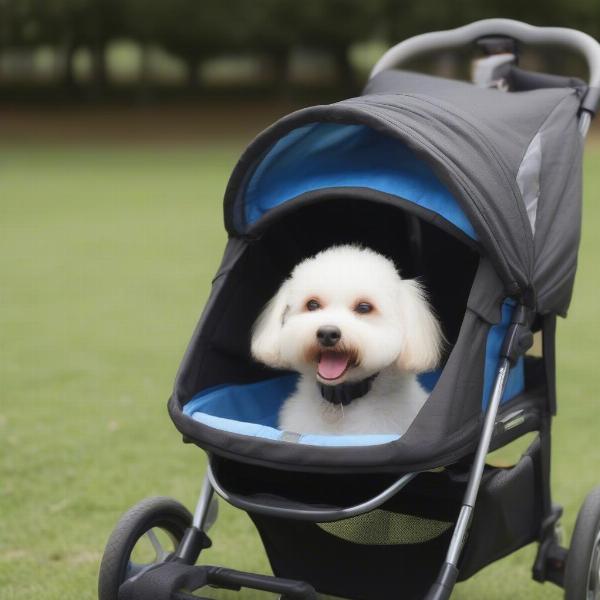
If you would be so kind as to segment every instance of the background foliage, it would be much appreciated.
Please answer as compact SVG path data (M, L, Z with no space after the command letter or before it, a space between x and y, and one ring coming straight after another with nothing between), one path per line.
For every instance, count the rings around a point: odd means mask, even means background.
M210 81L210 65L220 60L244 61L248 67L241 77L239 68L232 69L232 79L245 85L261 83L273 87L284 87L294 76L294 64L315 56L320 57L317 79L346 89L356 85L356 71L362 68L353 49L368 43L384 46L421 32L457 26L477 19L502 16L516 18L535 24L574 27L600 37L600 3L596 0L532 0L525 2L514 0L418 0L303 0L70 0L0 0L0 87L44 86L58 89L62 97L77 96L82 87L90 98L100 98L119 83L119 63L110 58L111 50L126 43L136 57L127 82L136 93L147 96L152 86L164 84L166 71L157 67L158 62L171 60L170 75L181 89L196 90Z

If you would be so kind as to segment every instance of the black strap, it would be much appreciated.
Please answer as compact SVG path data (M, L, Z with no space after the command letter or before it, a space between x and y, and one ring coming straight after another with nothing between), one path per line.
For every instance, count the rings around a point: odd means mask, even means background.
M323 399L335 405L341 405L345 406L349 404L355 399L359 398L365 395L371 390L372 383L379 373L377 373L367 378L357 382L345 382L334 386L319 383L320 391Z

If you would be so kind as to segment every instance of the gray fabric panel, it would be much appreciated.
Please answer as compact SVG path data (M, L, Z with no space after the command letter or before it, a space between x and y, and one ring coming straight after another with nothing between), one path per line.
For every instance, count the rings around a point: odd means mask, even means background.
M488 258L483 256L480 260L467 303L468 308L489 324L493 325L499 323L501 319L501 306L506 296L506 292L502 283L492 264Z
M578 130L577 105L573 98L566 98L556 109L540 130L542 148L542 176L540 180L540 195L536 225L535 248L535 271L534 286L536 290L538 311L542 313L556 312L565 316L570 302L576 269L581 227L582 170L583 140Z
M218 313L219 305L226 301L223 293L223 289L227 281L227 277L232 268L241 258L247 247L247 242L238 238L230 238L227 243L221 263L212 283L211 291L181 362L175 380L175 386L177 391L188 400L199 390L198 381L202 376L202 354L208 350L201 341L202 337L209 335L208 331L215 327L220 318Z
M493 133L490 139L502 154L504 159L510 162L515 175L525 150L547 116L563 97L574 94L572 89L546 89L523 92L505 93L493 88L479 88L467 82L446 79L421 74L394 70L383 72L367 83L364 94L416 93L439 99L463 110L476 121L484 122ZM515 154L515 142L519 149Z
M503 287L489 261L484 257L481 261L472 286L467 308L458 339L443 370L441 377L423 408L409 429L401 439L408 444L418 444L420 439L431 440L439 431L446 435L451 435L460 429L467 422L481 419L481 402L483 383L485 349L490 326L500 321L501 315L500 304L504 295ZM438 423L433 429L431 423Z
M517 175L517 181L525 206L532 231L535 237L535 228L539 196L540 194L540 180L542 161L542 156L541 133L535 135L526 152Z
M485 349L489 325L472 312L467 310L459 338L445 366L439 381L420 412L405 434L401 437L400 442L408 448L422 446L423 440L427 440L441 450L441 446L446 446L444 439L457 433L469 421L476 421L481 418L481 399L482 395Z

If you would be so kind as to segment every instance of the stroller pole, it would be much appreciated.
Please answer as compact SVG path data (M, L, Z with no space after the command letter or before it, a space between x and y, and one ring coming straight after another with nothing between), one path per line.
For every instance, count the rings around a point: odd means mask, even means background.
M207 476L205 476L191 525L186 531L182 539L177 548L174 559L189 565L194 565L202 549L210 547L211 542L206 533L217 518L218 507L214 495L214 490Z
M426 596L426 600L447 600L450 596L457 579L459 570L457 565L463 548L467 538L480 485L500 403L505 390L510 369L516 362L519 356L531 347L532 341L532 335L529 326L529 312L527 308L521 305L515 308L511 326L506 335L493 390L485 417L480 439L473 461L461 508L449 547L445 562L441 569L437 579Z

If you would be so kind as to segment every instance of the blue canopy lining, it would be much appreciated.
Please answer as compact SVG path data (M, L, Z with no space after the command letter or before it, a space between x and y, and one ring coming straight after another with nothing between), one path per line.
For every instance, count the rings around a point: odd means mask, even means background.
M434 212L453 224L471 238L477 239L473 228L467 217L450 192L438 179L429 165L418 157L399 140L379 133L366 126L325 123L313 123L295 129L279 140L265 155L255 170L245 190L245 218L248 225L257 221L271 209L306 192L330 188L367 188L397 196Z
M298 375L286 375L286 376L250 384L238 385L222 385L202 391L183 407L184 414L199 422L214 428L229 432L273 440L286 440L286 433L277 428L278 413L283 403L295 389ZM487 408L499 362L499 357L505 334L510 324L514 303L506 300L502 308L502 319L500 323L490 328L486 344L486 352L482 401L482 410ZM399 439L400 435L388 434L354 435L321 435L306 434L298 436L297 443L315 446L368 446L382 444ZM502 403L506 402L524 390L524 365L522 357L508 375L508 381ZM441 371L434 371L418 376L422 385L428 392L432 391L441 375Z

